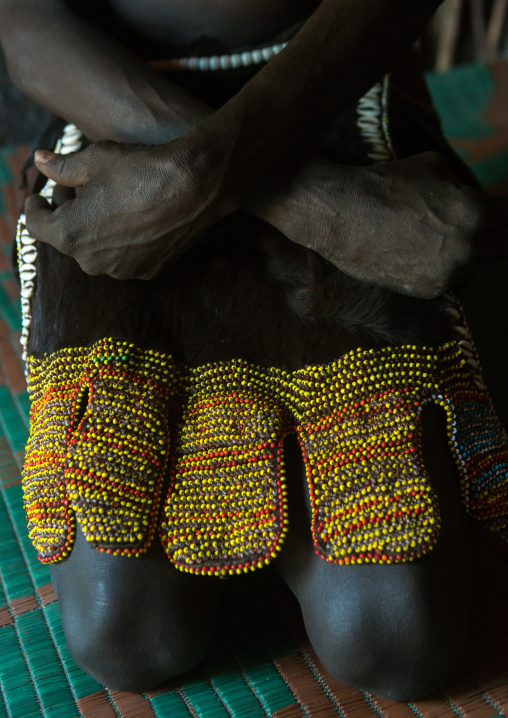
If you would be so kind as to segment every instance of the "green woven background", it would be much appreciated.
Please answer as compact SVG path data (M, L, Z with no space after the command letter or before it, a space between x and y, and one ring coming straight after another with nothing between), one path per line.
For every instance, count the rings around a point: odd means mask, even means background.
M442 118L445 133L455 148L471 167L484 187L492 193L508 198L508 63L498 62L489 67L479 66L465 66L441 75L430 75L427 79L437 109ZM482 360L483 372L497 409L508 418L508 382L506 376L508 349L508 260L504 260L490 273L478 278L461 296Z
M10 270L11 239L22 197L15 184L26 148L0 150L0 718L77 718L133 718L242 717L271 716L278 718L341 716L345 718L422 716L435 718L448 717L495 718L508 715L508 555L499 547L483 547L481 598L466 657L456 676L444 690L426 700L404 705L381 700L340 684L327 675L310 647L293 599L274 578L259 583L254 599L248 582L240 579L209 657L198 670L150 694L130 694L106 690L74 665L65 646L57 603L49 582L49 569L38 561L26 534L20 483L20 471L28 428L28 406L19 348L20 321L19 294ZM497 108L499 126L492 122L492 106L508 72L506 65L502 69L468 68L430 79L432 92L446 117L445 129L485 183L499 192L508 187L508 92L504 92L506 116ZM506 265L471 287L463 298L483 356L484 369L498 408L508 407L505 374L508 327L508 273Z

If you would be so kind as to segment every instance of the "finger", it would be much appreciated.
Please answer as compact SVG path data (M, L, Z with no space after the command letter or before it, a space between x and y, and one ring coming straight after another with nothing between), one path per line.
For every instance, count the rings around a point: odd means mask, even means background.
M56 185L53 189L53 195L52 197L53 207L58 207L62 205L68 201L75 199L76 195L76 189L60 185Z
M48 243L62 251L60 239L61 233L59 229L62 223L62 211L71 203L68 203L57 210L53 210L45 199L38 195L32 195L27 198L25 205L26 227L30 234L38 240Z
M25 214L33 209L41 208L44 209L51 210L50 204L45 198L38 194L33 194L28 196L25 202Z
M61 185L68 187L79 187L85 184L88 180L88 164L86 151L80 152L75 154L63 155L53 153L46 150L37 150L35 154L35 163L38 169L46 176Z

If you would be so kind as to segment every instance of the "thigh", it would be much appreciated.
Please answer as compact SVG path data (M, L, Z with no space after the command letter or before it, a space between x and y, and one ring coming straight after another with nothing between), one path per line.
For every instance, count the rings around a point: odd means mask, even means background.
M310 641L327 670L338 679L373 693L401 700L419 697L437 688L447 679L460 657L464 647L475 590L474 542L471 528L461 502L458 473L448 447L444 414L436 407L428 407L423 416L422 449L425 466L439 499L442 526L437 545L424 557L410 563L386 565L342 566L326 562L316 555L309 530L310 510L308 500L303 495L302 471L295 450L288 461L288 469L301 478L292 485L294 495L290 504L294 518L288 540L278 562L279 571L299 600Z

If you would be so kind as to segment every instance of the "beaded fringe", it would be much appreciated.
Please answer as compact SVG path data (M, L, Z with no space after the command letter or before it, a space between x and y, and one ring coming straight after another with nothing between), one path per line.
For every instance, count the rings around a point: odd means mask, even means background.
M250 571L270 562L281 548L287 529L287 503L282 446L285 434L295 432L302 448L312 505L312 531L317 553L327 560L343 564L409 562L429 551L438 539L440 522L438 503L420 455L421 410L428 403L442 405L447 415L448 440L460 474L462 494L467 512L507 538L508 445L486 392L478 387L476 373L457 340L438 348L410 346L351 352L332 364L308 367L292 373L255 366L240 360L207 365L191 371L174 363L170 356L107 338L88 348L62 350L42 360L29 359L29 388L32 402L31 423L23 480L30 535L42 561L61 560L72 548L75 518L80 522L86 539L103 552L136 556L147 550L158 526L167 555L179 569L195 573L222 575ZM177 436L168 436L169 415L180 416ZM171 480L161 508L161 497L167 467Z

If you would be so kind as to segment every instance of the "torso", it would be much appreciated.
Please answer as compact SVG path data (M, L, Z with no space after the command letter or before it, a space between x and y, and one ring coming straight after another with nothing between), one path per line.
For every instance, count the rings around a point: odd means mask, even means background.
M83 3L67 0L72 9L97 24L107 23L109 31L115 34L133 49L143 53L166 55L192 53L220 53L253 46L271 41L299 22L305 20L319 4L319 0L231 0L147 0L141 4L138 0L113 0Z

